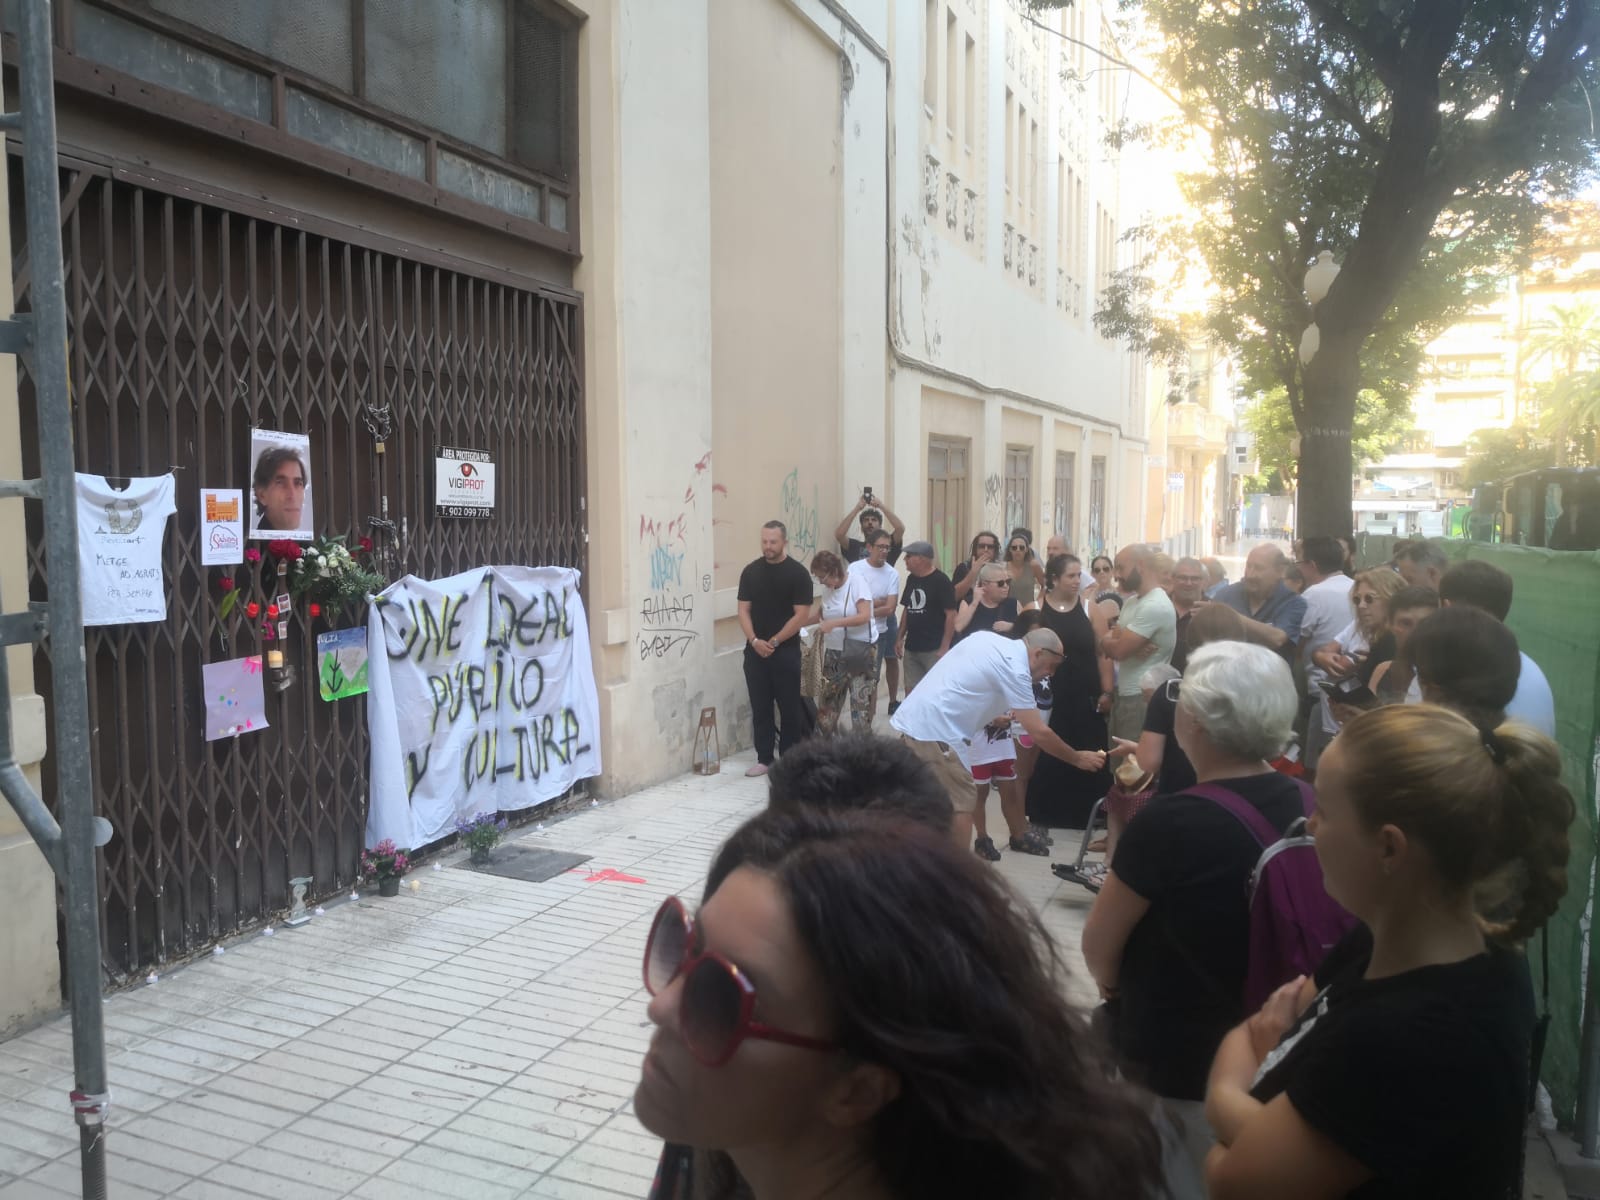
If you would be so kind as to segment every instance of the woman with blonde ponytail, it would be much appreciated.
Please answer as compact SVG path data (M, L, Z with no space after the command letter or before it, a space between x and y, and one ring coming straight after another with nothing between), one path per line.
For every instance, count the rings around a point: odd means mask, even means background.
M1329 954L1314 978L1291 982L1223 1041L1213 1065L1206 1110L1219 1141L1207 1164L1212 1198L1449 1196L1454 1200L1512 1200L1520 1195L1521 1146L1533 1012L1519 948L1554 912L1565 890L1569 827L1576 813L1553 742L1523 725L1503 723L1489 732L1455 712L1428 704L1381 708L1350 721L1322 757L1312 826L1328 892L1364 923Z

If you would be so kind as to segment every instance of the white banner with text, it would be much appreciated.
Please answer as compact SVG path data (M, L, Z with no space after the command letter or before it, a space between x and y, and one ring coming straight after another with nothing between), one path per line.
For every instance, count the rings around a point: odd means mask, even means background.
M457 820L481 813L519 810L560 796L579 780L599 774L598 701L578 572L567 568L502 566L477 569L434 582L408 576L385 589L372 605L369 621L369 727L371 739L371 790L365 843L369 848L389 837L401 848L418 848L452 832Z

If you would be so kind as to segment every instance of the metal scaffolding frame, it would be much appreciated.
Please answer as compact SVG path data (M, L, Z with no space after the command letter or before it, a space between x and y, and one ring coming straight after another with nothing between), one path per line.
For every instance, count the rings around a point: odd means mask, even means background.
M0 649L0 788L56 874L64 893L67 986L72 1026L75 1086L69 1098L79 1128L83 1198L101 1200L106 1196L105 1139L109 1100L103 1026L96 850L109 828L95 820L80 584L75 473L67 355L67 321L61 232L53 69L53 23L51 0L20 0L17 29L19 110L0 115L0 129L17 132L22 142L27 233L34 274L30 312L0 321L0 352L30 356L39 412L40 479L0 482L0 496L42 501L46 551L52 569L48 601L0 617L0 646L35 643L48 636L51 653L53 740L59 822L26 778L15 756L7 658Z

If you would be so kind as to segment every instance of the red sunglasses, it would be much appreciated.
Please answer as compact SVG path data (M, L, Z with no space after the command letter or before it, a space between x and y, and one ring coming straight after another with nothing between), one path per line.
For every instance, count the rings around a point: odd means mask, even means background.
M727 1062L746 1038L756 1038L812 1050L829 1051L839 1049L835 1043L779 1030L752 1020L757 995L754 985L726 958L712 951L694 951L694 924L680 899L671 896L663 902L654 919L645 950L643 968L643 983L652 997L659 994L681 975L684 979L679 1008L680 1033L691 1054L704 1065L717 1068Z

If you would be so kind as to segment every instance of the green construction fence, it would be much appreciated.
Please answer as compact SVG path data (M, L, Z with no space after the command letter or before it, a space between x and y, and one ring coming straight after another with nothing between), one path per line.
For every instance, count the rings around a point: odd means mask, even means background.
M1596 947L1595 933L1587 931L1596 846L1596 776L1600 739L1600 553L1555 551L1511 545L1449 540L1439 543L1454 560L1482 559L1510 573L1515 585L1513 606L1507 621L1521 647L1545 672L1555 697L1558 736L1567 782L1577 802L1578 816L1570 834L1569 887L1564 902L1543 936L1549 937L1552 1023L1541 1075L1553 1098L1556 1114L1564 1126L1572 1125L1576 1106L1586 963L1585 936L1591 937L1590 954ZM1356 559L1363 564L1386 562L1395 538L1361 534ZM1538 988L1540 948L1536 940L1528 946Z

